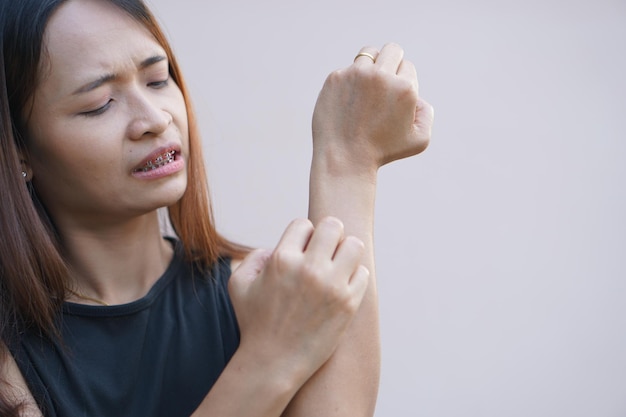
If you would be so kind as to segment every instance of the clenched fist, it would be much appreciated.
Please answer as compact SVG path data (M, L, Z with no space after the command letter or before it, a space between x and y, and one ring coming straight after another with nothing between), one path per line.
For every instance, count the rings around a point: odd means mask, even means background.
M429 144L433 119L433 107L419 97L416 70L412 63L403 59L404 53L401 47L395 44L387 44L379 52L376 48L365 47L349 67L334 72L329 75L318 98L313 117L314 157L327 158L327 168L334 170L372 170L392 161L422 152Z

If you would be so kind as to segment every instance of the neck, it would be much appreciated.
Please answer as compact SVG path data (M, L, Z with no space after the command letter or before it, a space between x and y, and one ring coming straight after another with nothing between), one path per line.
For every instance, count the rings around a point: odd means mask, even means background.
M62 231L63 244L66 249L71 271L69 299L74 302L90 304L121 304L134 301L144 296L164 272L173 257L173 249L169 243L162 238L156 211L128 221L98 229L74 227Z

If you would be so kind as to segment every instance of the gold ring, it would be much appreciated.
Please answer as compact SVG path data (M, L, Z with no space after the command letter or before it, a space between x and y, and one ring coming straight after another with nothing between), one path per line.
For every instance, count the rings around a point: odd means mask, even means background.
M371 59L374 64L376 61L375 57L371 54L366 52L359 52L354 59L355 62L357 59L362 56L367 57Z

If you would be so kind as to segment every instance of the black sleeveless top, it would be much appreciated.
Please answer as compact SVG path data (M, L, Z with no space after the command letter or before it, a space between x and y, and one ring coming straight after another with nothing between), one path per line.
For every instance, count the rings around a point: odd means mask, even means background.
M230 275L230 262L226 259L219 260L209 273L202 274L183 261L182 247L177 243L173 260L164 274L144 298L128 304L107 307L65 303L61 318L62 341L51 341L33 332L24 334L19 345L10 348L33 394L45 416L58 417L126 417L159 416L165 417L188 416L194 411L206 395L238 347L239 333L233 308L227 290L227 282Z

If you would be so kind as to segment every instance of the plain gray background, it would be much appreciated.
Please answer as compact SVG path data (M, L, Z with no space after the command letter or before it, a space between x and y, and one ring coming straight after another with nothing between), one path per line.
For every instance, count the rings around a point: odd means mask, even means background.
M383 344L383 371L377 416L472 417L526 417L626 417L626 55L626 4L625 0L523 1L404 0L232 1L190 1L149 0L172 40L189 83L202 127L218 226L227 236L251 245L272 247L291 218L306 216L311 116L316 97L328 72L350 64L361 46L399 42L417 68L423 97L434 105L436 118L432 146L422 155L381 168L376 220L376 242Z

